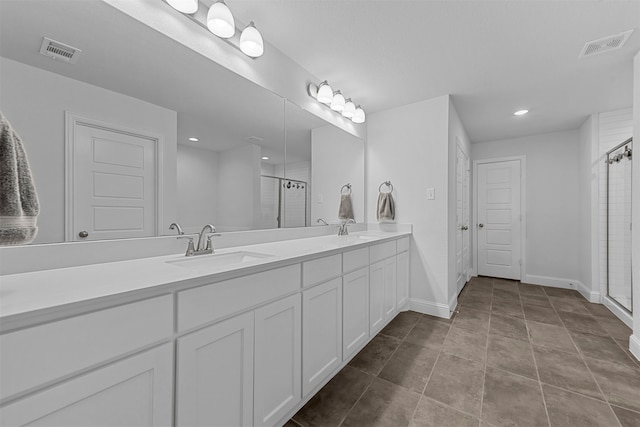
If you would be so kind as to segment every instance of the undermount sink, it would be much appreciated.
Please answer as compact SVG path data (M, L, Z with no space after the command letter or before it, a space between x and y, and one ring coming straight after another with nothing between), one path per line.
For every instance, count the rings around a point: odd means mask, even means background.
M274 256L272 255L254 252L240 251L238 252L224 253L190 257L186 257L182 259L167 261L166 262L173 265L189 269L196 270L206 268L222 267L237 264L243 264Z

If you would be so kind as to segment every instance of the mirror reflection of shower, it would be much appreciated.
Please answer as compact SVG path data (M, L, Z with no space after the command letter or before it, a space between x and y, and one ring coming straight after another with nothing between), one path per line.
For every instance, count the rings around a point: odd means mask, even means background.
M608 152L606 158L607 180L607 197L606 201L607 215L607 296L631 314L632 310L632 282L631 245L631 225L632 149L632 138L630 138Z
M305 181L262 175L261 178L261 203L262 223L265 228L282 228L303 227L308 226L308 196L309 192L308 183Z

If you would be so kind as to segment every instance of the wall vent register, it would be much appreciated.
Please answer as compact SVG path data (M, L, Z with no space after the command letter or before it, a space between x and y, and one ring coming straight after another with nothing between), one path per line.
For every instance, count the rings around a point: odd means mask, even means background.
M53 59L60 60L68 63L75 64L82 50L60 42L44 37L40 50L40 53Z
M588 42L585 44L579 56L580 59L589 56L614 50L620 49L626 42L634 30L629 30L618 34L612 35L596 40Z

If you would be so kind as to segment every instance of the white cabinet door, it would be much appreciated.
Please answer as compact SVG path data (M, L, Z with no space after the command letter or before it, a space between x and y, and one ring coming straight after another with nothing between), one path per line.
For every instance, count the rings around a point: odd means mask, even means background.
M343 276L343 360L347 359L360 349L367 342L369 335L369 268L366 267Z
M0 411L0 424L4 426L24 425L37 426L124 426L168 426L172 425L173 355L173 348L170 343L158 347L72 379L5 406Z
M185 336L178 340L177 355L177 426L247 426L252 424L253 398L253 361L254 313L250 312L230 319Z
M342 360L342 278L337 278L304 291L302 296L303 304L302 336L303 340L302 354L303 366L303 377L302 394L306 395L315 388L335 370Z
M384 323L394 317L396 313L397 275L397 269L396 256L389 258L384 261L384 317L385 321Z
M385 261L380 261L371 265L370 267L369 308L369 336L374 336L377 332L381 330L384 323L385 315Z
M254 410L254 425L274 425L301 400L301 297L299 293L270 304L255 311Z
M409 252L408 251L397 254L397 309L402 310L408 302L409 298Z

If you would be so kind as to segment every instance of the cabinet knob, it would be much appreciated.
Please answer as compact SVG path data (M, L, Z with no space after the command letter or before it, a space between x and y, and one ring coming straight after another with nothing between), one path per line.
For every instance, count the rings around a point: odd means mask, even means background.
M84 238L88 237L89 233L86 231L82 231L78 233L78 235L80 238Z

